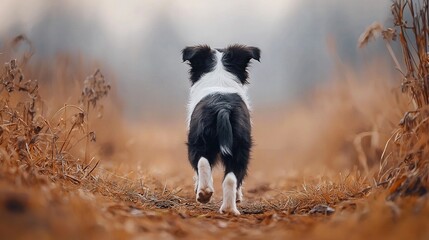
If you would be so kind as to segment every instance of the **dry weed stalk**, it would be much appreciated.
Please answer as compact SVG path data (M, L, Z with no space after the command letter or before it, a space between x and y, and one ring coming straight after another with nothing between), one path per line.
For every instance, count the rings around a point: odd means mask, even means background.
M89 156L89 141L96 141L96 137L95 132L89 131L89 116L91 107L94 108L96 107L98 102L103 98L107 96L111 88L110 84L106 82L103 74L97 69L94 74L90 76L84 81L84 85L79 102L83 106L86 111L83 113L82 120L85 116L85 126L87 134L86 136L85 155L85 164L88 160Z
M394 0L391 8L394 22L395 29L385 29L380 25L374 25L361 36L360 46L364 46L373 35L374 31L381 32L386 43L390 54L394 60L397 69L401 72L403 79L401 85L402 92L410 96L413 105L411 110L405 113L392 137L388 142L386 148L394 142L394 146L390 146L390 153L382 155L378 180L380 185L387 184L390 192L389 199L394 199L401 196L426 194L429 189L429 111L429 57L428 53L429 23L429 9L428 0ZM390 45L392 40L396 40L397 36L401 47L404 69L403 71Z

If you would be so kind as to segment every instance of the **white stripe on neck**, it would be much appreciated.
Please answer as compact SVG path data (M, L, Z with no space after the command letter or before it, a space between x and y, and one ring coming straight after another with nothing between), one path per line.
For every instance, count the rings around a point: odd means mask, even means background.
M223 53L216 50L216 65L212 71L203 75L195 84L191 87L189 100L188 104L187 121L188 130L189 128L192 114L197 104L205 97L211 94L218 93L237 93L242 99L250 111L250 103L247 94L247 87L239 82L236 76L229 72L225 70L222 63L222 59Z

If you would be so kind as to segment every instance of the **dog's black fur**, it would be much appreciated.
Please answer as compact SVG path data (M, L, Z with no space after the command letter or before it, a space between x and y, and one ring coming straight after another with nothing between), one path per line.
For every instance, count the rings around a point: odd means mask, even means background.
M214 94L206 97L198 103L191 117L190 129L188 137L188 148L189 160L196 172L197 170L198 162L201 157L205 157L209 162L211 166L216 165L218 153L225 168L225 175L230 172L233 172L237 178L237 187L240 187L244 178L247 173L250 151L252 145L250 115L246 105L238 94ZM221 146L231 149L229 153L219 151Z

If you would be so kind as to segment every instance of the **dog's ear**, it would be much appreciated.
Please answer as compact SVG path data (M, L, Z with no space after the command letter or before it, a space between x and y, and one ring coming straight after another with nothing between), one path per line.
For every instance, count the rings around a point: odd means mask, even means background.
M259 48L250 46L251 47L246 47L246 48L249 53L250 58L253 59L258 60L256 61L260 62L260 52L261 52Z
M260 61L260 56L261 52L259 48L251 46L248 46L236 44L228 47L226 51L226 58L234 62L239 62L242 64L248 64L251 59L256 59L254 60Z
M197 46L191 46L185 47L182 51L182 58L183 62L188 61L191 63L192 63L194 59L198 57L199 55L204 54L210 53L211 50L209 46L205 45L199 45Z
M188 61L194 56L195 56L196 52L198 51L198 47L194 46L187 46L189 47L185 47L182 51L182 58L183 62Z
M197 46L193 46L187 47L182 50L182 58L183 62L187 62L191 67L189 71L190 75L190 79L193 84L200 79L202 75L211 71L215 64L215 59L213 55L213 50L207 45L199 45Z
M254 60L260 61L260 55L261 53L259 48L250 46L242 45L234 44L236 45L232 45L225 49L224 55L222 60L224 67L225 65L226 70L236 75L242 84L248 84L249 82L247 81L248 77L248 73L247 68L251 59L256 59Z

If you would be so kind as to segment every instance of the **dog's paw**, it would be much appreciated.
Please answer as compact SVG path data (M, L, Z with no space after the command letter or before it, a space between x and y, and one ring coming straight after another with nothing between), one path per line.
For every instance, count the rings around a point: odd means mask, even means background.
M228 206L228 205L223 203L219 211L222 214L232 214L239 217L240 213L236 207L237 206Z
M213 194L214 190L208 187L204 189L200 189L197 191L196 198L197 201L204 204L209 202Z

